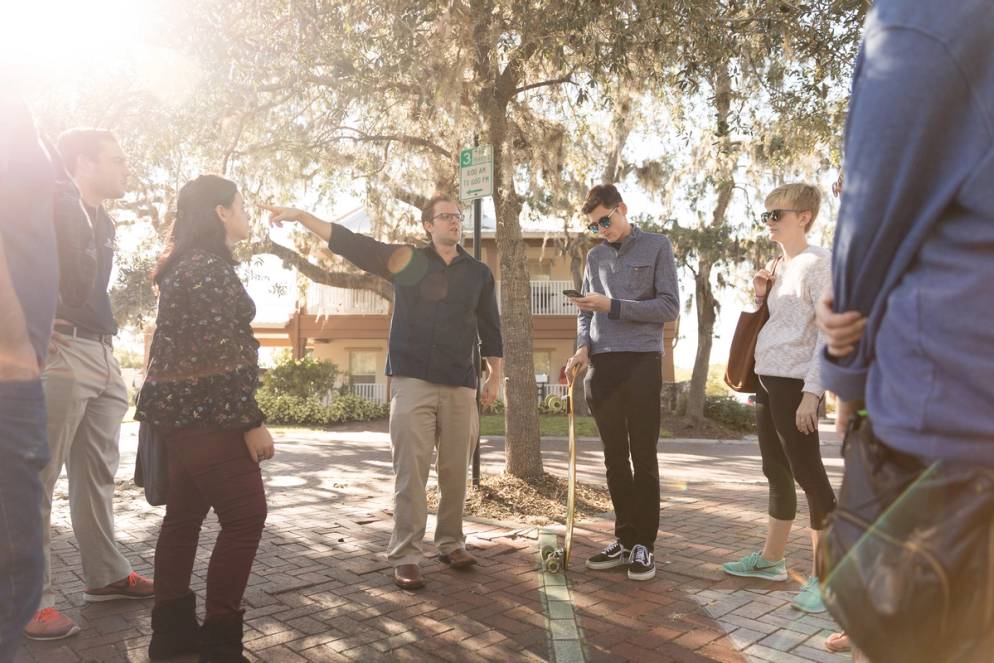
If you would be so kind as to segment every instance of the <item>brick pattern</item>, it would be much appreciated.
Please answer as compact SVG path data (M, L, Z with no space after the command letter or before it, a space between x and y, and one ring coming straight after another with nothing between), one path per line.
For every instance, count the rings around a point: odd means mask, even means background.
M627 579L623 569L594 573L583 568L583 560L612 540L612 524L606 520L587 521L578 527L568 585L577 632L552 629L563 607L556 583L545 583L538 567L536 528L467 521L468 544L481 563L470 571L453 571L433 558L423 564L428 587L415 593L397 590L383 555L391 528L389 447L379 438L364 442L351 438L320 440L335 434L297 431L280 435L278 458L265 466L271 513L245 598L247 656L254 661L294 663L336 661L543 661L551 659L601 661L846 661L848 657L826 653L820 642L835 627L829 617L797 614L787 605L811 561L806 533L792 536L790 564L798 579L772 584L722 576L720 563L760 546L767 499L757 461L742 461L745 480L735 483L708 482L706 460L701 459L701 479L664 485L663 526L656 548L657 578L640 584ZM147 661L151 601L83 604L80 560L69 525L64 480L58 487L54 511L53 562L59 607L83 627L81 634L59 642L24 642L15 661L22 663ZM139 572L149 575L162 508L149 507L129 481L131 456L124 453L117 505L118 541ZM209 556L217 530L216 518L208 516L194 570L193 587L202 599Z

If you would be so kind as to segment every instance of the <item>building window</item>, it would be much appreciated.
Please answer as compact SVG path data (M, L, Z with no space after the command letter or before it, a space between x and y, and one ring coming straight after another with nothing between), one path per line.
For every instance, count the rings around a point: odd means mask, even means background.
M558 379L558 371L553 375L552 368L551 351L536 351L533 353L535 369L536 381L540 383L545 382L556 382Z
M350 384L372 384L376 382L376 377L378 370L378 352L374 350L355 350L349 352L349 380Z
M533 259L528 259L527 266L530 280L535 281L547 281L551 280L552 262L547 259L543 260Z

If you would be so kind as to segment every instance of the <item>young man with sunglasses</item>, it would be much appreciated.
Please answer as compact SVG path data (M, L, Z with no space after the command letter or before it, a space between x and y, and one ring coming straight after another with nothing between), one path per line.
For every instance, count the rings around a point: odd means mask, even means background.
M501 377L502 343L494 277L487 265L474 259L459 244L462 233L462 217L457 202L443 195L432 198L422 211L422 225L430 241L425 247L383 243L300 210L284 207L269 207L271 224L295 220L327 242L330 249L365 271L391 281L395 292L386 373L392 376L390 426L395 482L394 527L387 556L394 568L394 583L402 589L417 589L425 584L419 567L427 518L426 487L433 453L437 447L437 469L440 498L434 541L442 561L454 568L468 568L477 561L465 548L462 521L468 463L478 431L476 344L481 343L481 354L491 368L480 399L485 407L496 400Z
M583 284L583 296L573 299L579 309L576 354L568 361L567 370L589 367L584 382L585 397L599 429L603 445L608 486L616 516L616 541L586 561L587 568L598 570L627 565L630 580L647 580L655 577L654 546L659 526L660 494L657 453L662 379L663 325L679 317L679 299L676 267L670 242L665 236L641 230L627 219L628 209L615 185L597 185L588 192L582 211L590 221L588 228L604 241L588 253Z

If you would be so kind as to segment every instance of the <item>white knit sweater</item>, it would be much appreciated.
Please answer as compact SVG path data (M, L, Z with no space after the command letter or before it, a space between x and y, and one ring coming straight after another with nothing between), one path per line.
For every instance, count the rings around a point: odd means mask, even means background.
M770 318L763 327L758 337L755 354L756 363L755 370L758 375L804 379L803 390L820 397L824 391L821 383L819 354L824 343L823 335L817 329L815 318L815 306L824 289L831 284L831 251L817 246L810 246L793 258L781 260L777 266L773 288L768 295Z

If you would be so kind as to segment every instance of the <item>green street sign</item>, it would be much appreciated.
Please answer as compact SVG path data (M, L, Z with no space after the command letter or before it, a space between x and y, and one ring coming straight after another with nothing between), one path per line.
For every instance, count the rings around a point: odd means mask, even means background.
M475 147L462 149L459 157L460 171L460 201L468 201L493 195L493 151L491 145L480 145Z

